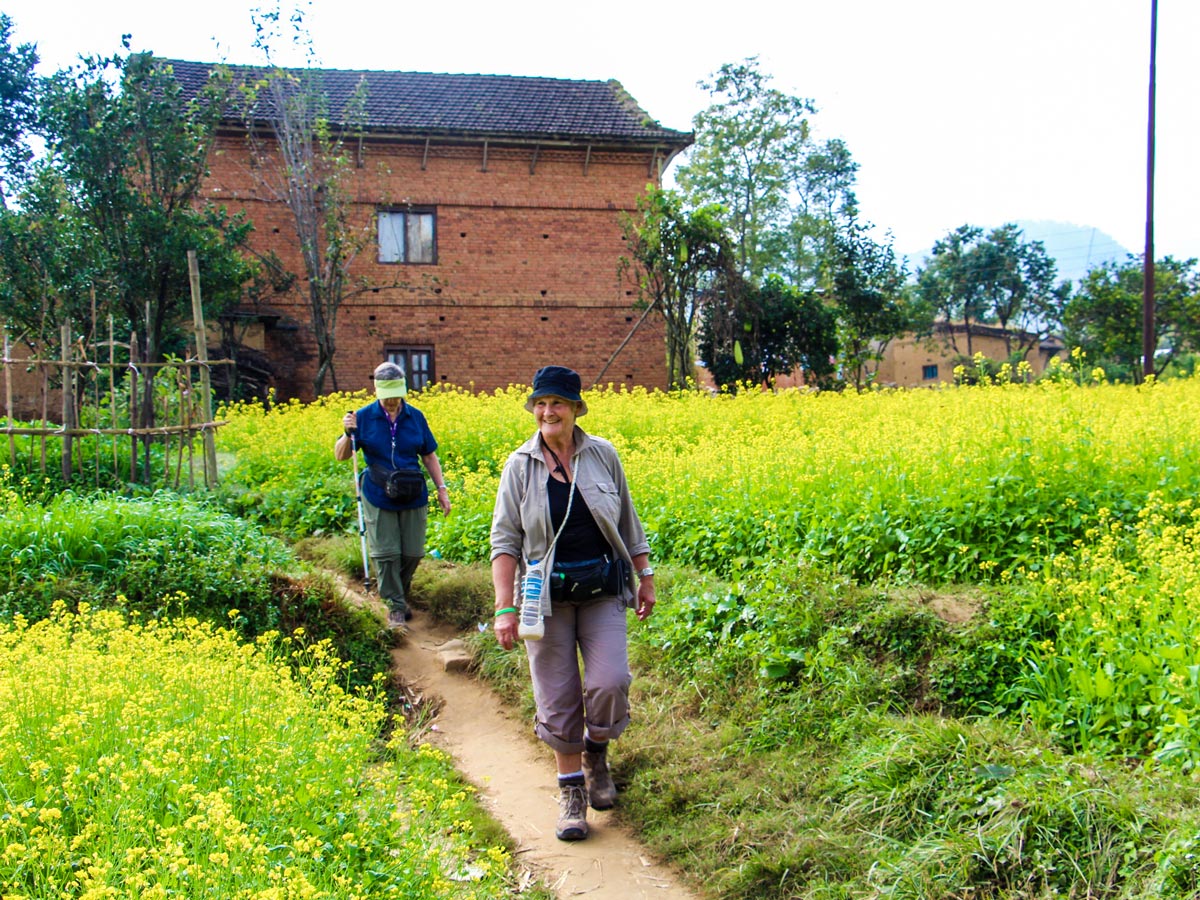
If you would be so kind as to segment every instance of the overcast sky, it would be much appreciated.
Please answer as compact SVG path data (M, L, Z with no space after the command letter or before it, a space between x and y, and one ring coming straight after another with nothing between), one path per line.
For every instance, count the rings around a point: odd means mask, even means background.
M521 75L619 80L649 114L666 126L686 131L709 96L695 84L724 64L757 55L776 88L814 100L819 111L812 121L820 138L843 138L860 167L858 190L861 216L892 232L899 252L918 253L961 223L991 227L1015 220L1054 220L1095 227L1137 253L1144 247L1151 0L806 0L549 2L351 3L346 0L315 0L304 8L318 63L327 67ZM123 32L132 34L132 48L188 60L258 63L250 10L273 2L213 0L181 4L150 0L0 0L0 9L14 20L16 43L36 42L47 72L74 62L80 54L116 52ZM1158 0L1155 256L1200 257L1200 1ZM299 54L283 52L275 60L284 65L302 64Z

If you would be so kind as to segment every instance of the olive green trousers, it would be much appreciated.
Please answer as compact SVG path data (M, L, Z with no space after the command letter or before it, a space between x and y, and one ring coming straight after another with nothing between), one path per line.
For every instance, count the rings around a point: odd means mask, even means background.
M363 512L371 560L375 571L377 588L380 597L390 609L401 611L406 610L413 576L423 556L429 507L423 505L417 508L401 510L382 510L363 498Z

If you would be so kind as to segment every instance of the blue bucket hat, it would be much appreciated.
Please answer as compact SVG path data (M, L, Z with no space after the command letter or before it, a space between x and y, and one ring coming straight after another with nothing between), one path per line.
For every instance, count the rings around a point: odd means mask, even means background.
M587 406L581 395L581 378L574 370L560 366L545 366L536 372L533 381L533 390L525 405L526 410L532 412L534 401L544 396L556 396L580 405L575 417L586 415Z

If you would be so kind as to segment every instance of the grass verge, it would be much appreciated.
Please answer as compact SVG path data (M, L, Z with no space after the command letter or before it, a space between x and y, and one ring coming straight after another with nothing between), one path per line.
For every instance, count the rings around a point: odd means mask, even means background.
M1046 734L996 708L995 716L961 714L983 689L961 667L979 664L996 641L1011 636L991 613L1000 602L971 587L960 592L861 588L813 570L771 571L772 604L758 603L763 585L751 589L664 566L656 615L645 623L630 622L634 723L613 749L614 776L622 790L618 813L653 851L679 866L701 894L722 898L966 898L1133 897L1194 898L1200 890L1200 781L1189 773L1065 751ZM522 650L503 653L488 633L473 632L478 671L513 703L528 709L532 704ZM460 568L452 570L455 583L472 581Z

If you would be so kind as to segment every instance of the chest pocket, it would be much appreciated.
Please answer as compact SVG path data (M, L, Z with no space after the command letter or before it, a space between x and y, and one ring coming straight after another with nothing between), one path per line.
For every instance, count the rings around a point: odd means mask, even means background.
M589 497L589 505L595 518L603 518L614 523L618 520L621 498L617 486L611 482L597 482Z

